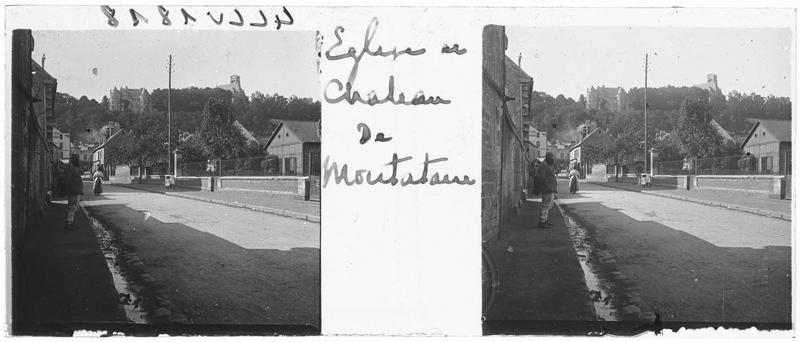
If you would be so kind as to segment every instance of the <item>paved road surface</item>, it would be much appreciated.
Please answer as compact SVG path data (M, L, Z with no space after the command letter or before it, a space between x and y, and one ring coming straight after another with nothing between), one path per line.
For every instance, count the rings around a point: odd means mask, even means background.
M218 324L300 324L309 323L319 327L319 301L320 291L319 268L319 224L243 209L107 185L104 194L98 197L87 195L83 204L108 228L121 237L123 250L134 253L142 264L133 263L128 271L134 282L143 283L144 298L161 298L174 317L184 318L191 323Z
M566 191L566 181L561 181L559 201L570 215L586 228L599 250L608 252L610 257L598 264L602 274L613 288L612 292L635 298L634 302L641 302L642 311L660 312L665 320L690 321L789 322L791 311L791 239L790 222L751 214L666 198L583 183L578 194L572 195Z

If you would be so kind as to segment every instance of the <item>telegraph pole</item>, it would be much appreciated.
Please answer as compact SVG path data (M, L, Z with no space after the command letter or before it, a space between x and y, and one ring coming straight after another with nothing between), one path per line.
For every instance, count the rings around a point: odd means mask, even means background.
M171 79L173 62L172 61L172 56L170 53L169 57L168 68L168 128L168 143L167 141L168 149L168 167L167 174L171 173L172 169L171 156L172 158L171 143Z
M647 87L648 61L649 63L648 57L650 57L646 53L645 58L645 75L644 98L644 149L645 155L644 153L645 172L649 174L648 169L647 140L646 142L647 136L647 109L648 105L647 100Z

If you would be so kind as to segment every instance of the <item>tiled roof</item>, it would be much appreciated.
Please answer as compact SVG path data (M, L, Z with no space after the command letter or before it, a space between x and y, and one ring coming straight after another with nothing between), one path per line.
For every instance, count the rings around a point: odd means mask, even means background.
M765 130L769 131L773 135L775 136L778 142L791 142L791 131L792 129L791 120L758 119L757 119L747 136L741 144L742 149L748 142L759 125L763 126Z
M304 121L282 120L272 133L264 147L267 148L273 140L282 127L292 132L303 142L320 142L319 129L319 121Z

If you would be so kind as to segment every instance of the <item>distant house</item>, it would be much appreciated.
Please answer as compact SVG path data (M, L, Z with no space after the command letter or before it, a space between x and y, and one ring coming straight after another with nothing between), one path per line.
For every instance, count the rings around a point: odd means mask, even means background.
M569 149L569 158L570 162L569 168L572 168L574 164L579 164L582 175L586 178L601 180L605 180L606 168L606 164L595 160L593 160L586 155L586 147L593 145L599 145L606 144L610 142L609 138L602 128L596 128L583 139Z
M530 161L534 159L543 160L547 151L547 131L540 131L530 125L527 125L528 131L528 135L527 137L529 146L528 151Z
M73 143L70 150L70 154L75 154L79 156L79 159L82 165L86 164L91 165L93 161L93 152L94 146L92 145L86 144L82 142Z
M245 139L246 143L259 143L259 142L256 137L237 120L235 121L234 121L233 125L242 135Z
M71 145L70 140L70 134L62 132L56 127L50 127L52 141L55 147L54 154L55 159L60 161L64 163L68 163L70 159L70 149Z
M554 167L558 172L567 170L570 164L570 148L569 144L562 143L558 141L553 143L549 143L547 147L547 152L553 153L554 159Z
M93 158L93 170L101 169L105 174L107 176L112 176L114 168L107 162L108 157L107 155L109 148L119 146L124 143L124 140L128 138L123 130L117 130L114 134L109 137L105 142L101 144L92 151Z
M767 174L791 174L791 134L792 126L790 120L779 120L757 119L741 145L742 150L750 153L756 157L758 161L757 169L758 173Z
M316 176L320 175L320 133L318 121L300 121L282 120L278 125L268 139L264 147L268 155L272 155L278 157L280 171L282 175L312 175Z
M715 121L713 118L710 122L710 124L717 132L722 138L723 142L730 143L736 143L735 139L731 136L731 134Z

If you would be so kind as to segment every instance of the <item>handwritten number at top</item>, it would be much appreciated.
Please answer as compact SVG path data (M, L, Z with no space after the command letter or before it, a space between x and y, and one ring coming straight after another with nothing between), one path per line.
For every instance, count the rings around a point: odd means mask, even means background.
M248 26L259 27L268 27L268 21L267 16L263 10L258 10L256 15L251 16L246 13L242 13L239 9L235 8L232 13L235 20L231 20L226 23L232 26L243 27L250 17L254 17ZM283 19L280 13L274 15L275 19L274 22L278 31L284 25L294 25L294 19L292 15L286 7L282 7L282 11ZM116 17L116 10L107 4L100 6L102 14L106 17L108 26L119 27L120 21ZM129 8L132 26L138 27L141 22L148 24L149 20L144 14L132 8ZM171 26L172 22L169 16L170 12L165 6L159 5L157 8L157 14L162 18L161 24L165 26ZM206 14L210 20L216 25L222 25L224 22L225 13L221 11L217 13L209 11ZM194 23L198 20L184 8L180 8L180 12L184 20L184 25L189 25L190 21Z

